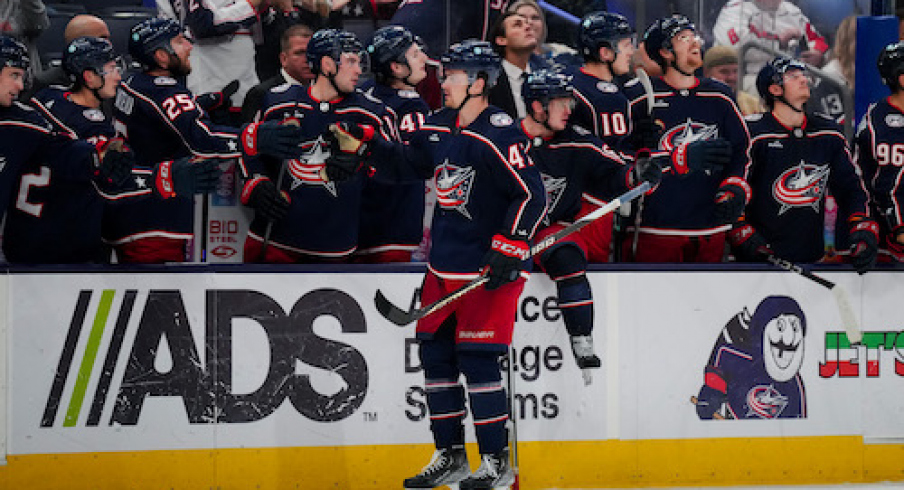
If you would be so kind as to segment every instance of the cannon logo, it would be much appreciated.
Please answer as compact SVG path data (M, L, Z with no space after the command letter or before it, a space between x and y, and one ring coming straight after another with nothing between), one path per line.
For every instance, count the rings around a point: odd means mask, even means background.
M137 425L145 401L150 397L181 397L188 421L193 424L254 422L270 415L287 399L298 413L315 422L335 422L351 416L364 402L369 380L366 361L360 352L349 345L315 335L314 320L328 315L339 322L343 335L366 333L366 321L362 309L350 295L336 289L319 289L303 294L287 313L276 301L261 292L245 290L207 290L205 298L203 345L196 345L181 292L176 290L150 290L141 311L134 309L140 292L105 290L92 302L95 291L82 290L79 295L41 421L41 427L74 427L82 421L88 426L100 425L105 406L114 403L105 424ZM239 319L250 320L258 324L266 336L269 349L269 364L264 382L250 393L237 394L233 388L233 372L243 368L233 364L233 347L232 323ZM322 394L315 389L309 376L295 372L299 364L331 373L342 380L336 393ZM67 382L72 386L71 395L63 396ZM63 416L59 415L61 405L67 405ZM86 408L87 417L79 417Z

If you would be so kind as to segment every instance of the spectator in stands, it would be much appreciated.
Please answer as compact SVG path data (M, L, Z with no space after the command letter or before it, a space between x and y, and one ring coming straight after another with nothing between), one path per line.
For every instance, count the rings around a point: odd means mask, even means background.
M855 76L856 26L856 15L851 15L842 20L836 31L834 45L831 52L831 58L827 64L822 68L824 72L835 77L839 82L848 86L853 93L855 85Z
M88 37L110 39L110 31L105 21L97 16L86 14L80 14L73 17L67 24L64 31L64 38L66 45L81 37ZM62 66L57 66L37 74L30 90L25 93L25 97L29 98L43 88L54 85L68 86L72 82Z
M280 74L282 69L281 56L283 49L282 39L286 30L292 26L301 24L307 26L313 31L324 26L324 18L312 9L304 8L304 4L311 4L310 0L303 2L301 6L297 5L291 0L266 0L266 4L260 11L261 38L256 46L255 55L255 69L260 80L264 81Z
M529 63L531 57L537 45L537 34L528 18L510 11L503 13L491 31L491 41L496 51L502 58L503 75L499 79L497 84L489 90L489 103L500 108L516 119L526 118L526 108L521 95L521 88L525 78L531 70Z
M259 109L262 98L271 88L287 83L301 85L309 85L314 77L307 61L307 46L313 34L312 29L302 24L296 24L286 29L283 33L281 40L281 51L279 57L281 67L279 73L255 86L248 92L242 105L242 122L251 122Z
M817 67L822 65L825 53L829 47L824 37L818 33L808 18L798 7L788 0L731 0L721 9L713 30L715 44L731 46L740 49L749 42L758 42L765 47L782 52ZM753 92L755 88L755 79L758 72L775 55L759 50L753 49L744 54L745 71L742 75L742 89Z
M50 24L44 3L40 0L4 0L0 5L0 33L17 38L26 45L31 60L29 73L35 74L41 72L41 66L35 41L38 37Z
M546 42L548 34L545 13L539 5L536 0L517 0L509 4L507 11L514 12L525 17L530 23L537 37L538 42L530 61L530 65L533 70L561 65L580 65L582 61L575 50L562 44Z
M763 112L759 98L747 92L738 90L738 56L736 50L729 46L715 46L706 51L704 58L704 76L723 82L730 87L735 94L739 109L746 115Z

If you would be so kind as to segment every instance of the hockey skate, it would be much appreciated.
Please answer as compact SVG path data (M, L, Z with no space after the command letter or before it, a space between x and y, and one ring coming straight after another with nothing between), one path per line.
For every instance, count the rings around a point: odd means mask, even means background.
M415 489L432 488L447 485L454 489L460 481L468 477L470 470L464 446L454 446L450 448L437 449L434 453L429 464L413 477L405 479L403 484L405 489Z
M460 482L460 490L479 489L508 489L515 481L515 476L510 463L509 456L509 450L507 447L499 453L493 454L482 454L481 466L472 474Z
M591 369L596 369L601 367L601 359L594 353L593 341L591 335L576 335L571 337L571 342L572 350L578 366L582 370L582 375L585 385L590 385L592 382L592 376Z

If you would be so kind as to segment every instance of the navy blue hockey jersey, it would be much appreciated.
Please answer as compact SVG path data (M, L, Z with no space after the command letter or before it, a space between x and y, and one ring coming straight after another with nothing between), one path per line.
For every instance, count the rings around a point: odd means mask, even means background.
M620 151L624 150L622 141L632 132L631 111L628 100L615 83L605 81L588 73L581 67L570 67L565 72L573 77L574 95L576 102L575 109L569 120L573 124L583 127L591 131L613 149Z
M904 225L904 187L901 183L904 173L904 109L895 106L887 98L870 106L858 129L856 138L855 157L876 209L881 216L889 232Z
M354 252L357 247L364 181L369 177L363 172L359 172L348 180L340 182L325 181L320 174L329 155L329 148L325 137L331 124L341 121L372 126L387 140L395 141L393 116L380 101L358 91L348 96L329 102L320 101L311 96L309 87L285 84L271 89L263 98L258 120L298 120L304 133L301 144L305 154L300 158L282 162L266 157L245 158L243 165L248 175L259 174L267 176L289 194L291 201L287 216L273 224L269 245L294 252L326 258L343 258ZM256 216L248 233L260 238L264 235L268 221Z
M4 251L9 262L80 262L85 253L80 237L83 232L80 222L65 222L64 218L79 210L66 208L81 202L75 201L63 207L46 207L50 194L54 192L68 192L89 187L94 174L95 148L88 142L75 139L71 135L55 131L52 125L35 109L16 102L9 108L0 108L0 189L0 212L6 212L6 224L3 243ZM63 243L53 239L61 230L55 228L46 230L50 235L34 234L45 229L44 224L62 227L70 234ZM55 213L55 220L46 220L48 213Z
M158 162L189 156L208 158L236 158L241 155L237 128L212 125L206 114L195 102L193 96L184 84L171 77L155 76L145 73L136 73L121 83L114 106L117 131L126 137L139 165L151 166ZM111 210L104 224L104 236L115 245L147 237L161 237L188 240L193 237L193 199L184 198L166 199L155 195L140 202L123 204Z
M641 231L654 234L689 235L705 235L727 230L728 226L717 222L714 215L716 189L729 177L745 178L749 163L748 155L749 139L747 128L727 86L707 78L699 79L694 87L687 89L675 89L659 77L651 79L655 95L652 118L662 124L663 132L658 147L659 153L666 154L683 144L698 140L722 138L730 142L732 149L731 163L721 174L700 172L678 175L668 166L664 167L662 180L656 192L646 197L643 208ZM629 100L633 118L645 117L648 111L645 90L635 78L625 86L625 94Z
M465 128L458 127L458 111L444 109L428 117L421 130L410 139L410 152L402 145L377 145L374 153L379 164L405 166L423 179L433 177L437 194L437 203L432 222L429 268L440 277L455 279L474 279L482 268L485 253L490 249L492 236L500 233L528 240L534 235L546 211L546 195L540 174L527 153L528 139L507 113L491 105ZM395 168L403 174L406 168Z
M358 252L362 253L392 250L401 250L414 251L422 240L425 205L425 187L422 181L398 183L390 183L377 179L369 179L364 182ZM361 87L364 91L382 101L395 115L397 133L403 142L407 142L414 133L419 130L430 110L418 93L411 90L400 90L379 84L369 87Z
M808 116L802 128L787 128L770 113L752 115L746 118L751 136L751 164L748 181L752 189L752 197L746 209L746 220L761 233L778 256L797 262L812 262L821 258L825 253L824 234L825 196L829 190L842 208L868 216L868 195L839 126L834 122L822 116Z

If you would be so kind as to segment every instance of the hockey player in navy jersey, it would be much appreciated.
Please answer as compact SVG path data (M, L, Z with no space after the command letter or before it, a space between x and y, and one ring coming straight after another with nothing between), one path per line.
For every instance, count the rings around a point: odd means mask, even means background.
M92 181L99 185L116 184L128 177L133 161L122 152L75 138L69 134L57 132L38 111L16 100L24 86L24 77L30 63L25 46L12 38L0 34L0 215L7 214L8 206L13 206L20 211L29 212L40 217L44 210L39 196L51 182L65 182L71 185L91 185ZM4 242L5 250L20 259L18 254L24 247L18 238L6 233ZM73 244L68 241L64 243L55 242L52 246L66 248ZM35 247L46 252L45 243L31 243ZM67 258L65 249L47 252L59 254Z
M877 253L878 225L871 219L866 188L854 163L840 126L826 117L806 115L804 106L810 97L810 82L805 64L786 57L778 57L766 64L757 75L756 86L770 112L748 116L747 121L751 137L749 182L753 191L744 216L734 227L729 237L740 261L763 261L770 254L795 262L817 262L825 254L824 233L825 198L829 190L843 209L850 210L850 260L861 275L874 265Z
M324 169L326 159L331 156L331 134L328 129L332 125L341 122L366 126L386 140L396 141L394 116L381 101L355 89L367 61L367 55L361 42L350 32L333 29L316 31L308 45L307 58L316 79L310 87L286 84L272 88L263 98L258 117L259 121L300 121L302 157L283 162L275 159L250 159L247 163L250 176L243 187L242 201L257 210L245 243L245 261L281 263L344 262L357 250L364 181L370 176L365 172L356 172L348 178L338 178ZM261 194L278 196L288 208L284 216L274 216L267 211L267 202L262 206L254 199Z
M647 180L655 187L661 177L661 167L646 155L629 165L614 151L585 129L568 123L574 103L572 77L546 70L540 70L530 74L521 88L529 116L521 121L521 128L531 140L529 155L541 173L546 188L548 212L544 220L545 227L536 234L537 241L561 230L586 213L582 209L582 195L587 192L610 199ZM608 262L610 251L611 227L600 227L597 220L563 239L534 259L556 284L559 305L578 367L583 370L585 382L589 384L592 379L589 369L600 368L601 361L594 351L592 337L594 310L592 294L586 271L588 262Z
M881 229L880 250L883 256L900 262L904 260L904 188L901 184L904 171L904 78L904 43L899 42L887 45L878 56L877 64L880 75L892 94L870 106L858 129L856 138L855 157L871 196L873 208Z
M8 211L3 247L7 258L12 263L106 263L110 258L110 249L101 241L101 227L104 205L145 198L154 193L171 195L173 190L181 197L193 195L195 191L213 190L220 173L217 160L193 163L186 160L162 162L152 168L135 168L120 186L110 182L62 180L39 160L24 168L19 179L17 204ZM107 39L81 37L72 41L64 51L62 65L65 72L74 81L69 88L54 86L43 89L35 95L31 102L53 126L54 130L91 143L100 148L116 145L122 141L116 138L112 120L101 111L101 103L114 97L121 78L121 62Z
M509 4L509 0L457 0L451 3L444 0L403 0L391 20L390 24L403 26L417 36L425 40L430 56L435 59L442 55L444 47L461 40L475 38L486 39L496 20Z
M567 73L573 77L576 106L570 121L591 131L613 149L620 151L624 148L623 141L632 131L631 115L627 99L616 82L616 77L629 74L635 50L635 31L626 18L619 14L606 12L593 12L583 18L578 29L578 49L584 60L584 66L567 69Z
M361 222L356 262L408 262L422 240L425 208L425 187L423 181L403 183L386 183L377 178L365 180L362 199ZM419 130L429 112L429 107L415 90L415 86L425 78L427 57L418 39L408 30L399 26L388 26L378 30L367 48L375 78L375 84L362 87L365 92L383 102L394 114L397 125L396 130L402 141L408 141L415 132Z
M406 146L374 137L368 144L366 131L357 125L334 128L345 152L355 153L364 145L372 150L371 162L395 178L415 177L434 179L439 198L432 222L429 266L422 288L422 304L429 304L484 274L489 279L484 286L418 323L416 333L420 343L420 360L424 369L428 407L436 450L430 463L419 474L404 481L405 488L430 488L459 482L462 489L508 486L515 480L509 461L506 424L509 412L498 359L508 351L512 338L518 297L523 290L529 255L528 243L539 226L546 209L545 191L539 173L526 152L527 138L503 110L488 105L488 91L501 74L501 60L488 42L469 40L452 46L442 58L445 108L429 117ZM463 420L467 413L462 374L465 379L482 462L480 468L470 475L465 449ZM339 158L327 163L338 170L356 167Z
M671 165L664 166L663 179L656 193L646 196L635 238L626 241L637 262L721 262L723 254L726 232L741 213L751 193L745 180L748 163L747 152L749 141L746 126L727 86L706 78L699 79L693 74L702 64L702 41L697 34L694 25L685 16L675 15L655 21L644 34L644 43L649 56L663 68L664 76L652 79L653 107L648 106L648 94L637 80L628 83L625 89L634 119L651 116L663 130L656 151L671 153ZM688 173L688 167L699 161L703 171Z
M297 137L300 132L297 127L253 124L246 126L240 136L238 128L214 126L181 80L192 70L189 57L192 45L177 22L168 19L152 18L133 26L129 42L129 54L144 66L144 71L132 75L121 84L114 106L117 130L124 134L134 152L139 166L189 156L204 158L237 158L245 154L269 153L280 156L297 155ZM180 262L185 260L188 246L193 237L193 204L190 200L152 197L138 203L117 206L106 220L104 234L114 244L121 262Z

